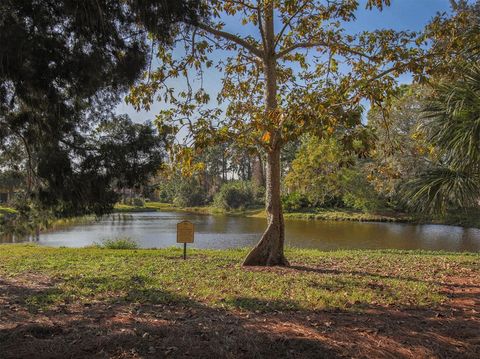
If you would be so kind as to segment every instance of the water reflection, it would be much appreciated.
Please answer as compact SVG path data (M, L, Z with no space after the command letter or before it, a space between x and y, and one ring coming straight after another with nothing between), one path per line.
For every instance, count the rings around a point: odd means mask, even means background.
M104 218L92 224L76 226L54 232L41 234L38 243L42 245L52 246L81 247L99 242L103 239L129 236L137 240L142 248L165 247L175 245L175 230L177 222L188 219L196 225L196 238L193 247L202 248L222 248L245 247L254 245L265 228L265 219L230 216L214 216L173 212L153 212L116 215ZM386 223L335 222L288 220L286 227L286 245L305 248L334 249L412 249L462 251L480 251L480 230L476 229L437 225L418 225ZM21 240L30 240L12 237L2 240L8 243L15 243Z

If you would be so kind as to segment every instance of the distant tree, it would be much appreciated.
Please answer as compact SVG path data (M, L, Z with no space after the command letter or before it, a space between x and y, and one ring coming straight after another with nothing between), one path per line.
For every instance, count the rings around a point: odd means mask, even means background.
M178 181L175 185L175 196L173 202L176 206L181 207L185 207L200 206L205 205L206 201L206 194L203 188L199 182L195 177L185 177Z
M231 181L226 183L221 187L220 191L216 194L214 204L218 207L227 210L237 209L241 208L245 208L254 203L254 190L250 182L242 181Z
M27 197L40 199L43 205L57 205L61 202L78 214L82 205L85 211L101 212L111 207L112 201L110 182L100 178L103 174L98 172L114 164L127 165L126 161L112 161L107 155L100 164L89 153L88 145L94 137L93 130L99 123L111 121L114 117L112 113L122 96L146 68L150 54L146 28L154 30L158 40L168 41L171 27L175 22L187 19L194 23L197 8L194 1L161 1L136 0L128 1L106 0L46 0L42 1L22 0L6 0L0 2L0 152L14 155L20 145L24 160L18 162L26 174ZM110 154L130 156L138 155L138 151L128 154L124 151L132 146L132 141L120 149L121 143L114 144L118 151ZM136 128L137 140L141 138L143 130ZM146 152L153 151L155 147L146 148L148 141L142 150ZM113 143L105 143L106 148ZM135 127L128 124L130 130Z
M176 133L186 127L189 133L187 140L194 148L203 148L231 139L242 145L262 147L266 154L266 207L268 226L260 241L244 261L244 265L286 265L287 261L284 255L285 227L280 198L280 154L283 146L303 133L313 131L321 133L334 132L338 129L351 135L351 130L360 124L359 104L363 98L380 102L391 93L396 77L402 72L419 70L420 51L414 44L416 34L388 29L352 34L345 31L345 24L355 20L355 13L359 6L359 1L277 1L271 0L245 1L217 0L202 3L202 9L210 21L184 22L185 26L179 27L172 47L179 49L174 57L169 49L161 48L156 52L161 65L146 76L145 81L131 92L129 99L135 106L148 108L157 97L171 104L157 116L157 125ZM181 76L188 78L192 71L201 75L204 69L213 66L223 72L222 87L217 99L228 102L226 112L208 106L210 97L202 86L194 88L191 81L187 81L187 90L176 93L171 87L169 79ZM240 35L225 30L225 20L242 23L248 35ZM382 9L390 0L367 0L366 7ZM174 146L185 155L195 153L180 146ZM222 51L222 56L212 55L213 50Z
M304 196L312 206L318 207L323 206L328 206L340 200L342 195L341 181L342 171L345 167L354 163L354 158L346 152L337 139L333 138L328 138L320 139L315 136L308 136L304 138L295 158L292 163L292 167L285 178L285 184L290 192L297 192Z
M384 197L376 190L366 172L363 161L358 161L356 165L352 167L342 169L339 184L338 184L341 189L343 206L367 212L383 209L386 205Z
M430 165L429 151L432 149L425 140L425 136L418 130L422 120L422 110L425 104L426 98L431 91L426 86L414 85L402 85L388 103L388 114L382 108L376 107L371 109L368 114L368 125L375 135L374 145L370 150L369 156L370 160L365 163L365 168L369 173L369 180L379 192L394 202L399 200L399 189L404 183L413 178Z
M40 185L37 189L40 208L51 211L55 216L69 216L90 213L101 214L110 212L119 197L119 188L132 188L147 182L150 175L156 172L160 166L164 157L164 145L162 139L150 124L134 124L126 115L114 118L99 126L72 152L60 149L48 156L40 156L36 168L38 177L46 181L50 185L46 186ZM65 160L72 154L76 157L74 161ZM50 168L55 168L54 173Z
M20 190L24 185L25 181L24 174L20 171L12 169L5 169L0 171L0 193L3 193L5 196L5 201L8 202L12 201L14 192Z

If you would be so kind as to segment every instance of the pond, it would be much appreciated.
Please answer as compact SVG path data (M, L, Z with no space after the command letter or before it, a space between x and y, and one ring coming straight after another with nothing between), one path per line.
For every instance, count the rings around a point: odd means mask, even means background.
M108 239L122 237L130 237L136 240L142 248L158 248L176 245L176 223L182 220L191 220L195 225L195 242L192 247L217 249L254 246L265 228L265 219L236 216L217 216L176 212L144 212L108 216L90 224L84 224L48 233L42 233L37 241L41 245L60 247L82 247ZM344 249L411 249L461 251L480 251L480 229L467 228L439 225L421 225L390 223L330 222L323 221L286 220L286 242L289 246L305 248L316 248L325 250Z

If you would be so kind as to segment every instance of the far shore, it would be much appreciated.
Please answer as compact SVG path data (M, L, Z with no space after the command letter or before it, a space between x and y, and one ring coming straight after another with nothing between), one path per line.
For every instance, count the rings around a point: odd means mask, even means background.
M296 212L288 212L284 213L285 219L306 220L339 221L378 222L404 223L419 224L438 224L476 228L480 228L480 211L457 213L452 213L442 218L432 218L424 217L391 211L383 211L370 213L346 209L327 209L307 210ZM266 214L264 208L259 206L250 208L227 211L221 209L213 206L179 207L169 203L155 202L146 201L143 206L139 206L124 204L117 204L114 209L114 213L169 211L175 211L198 214L221 215L235 215L256 218L266 218Z

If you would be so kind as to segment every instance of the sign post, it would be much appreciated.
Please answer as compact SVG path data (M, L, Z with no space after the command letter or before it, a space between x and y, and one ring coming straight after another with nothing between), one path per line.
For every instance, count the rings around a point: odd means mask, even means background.
M183 259L186 260L186 255L187 243L193 243L194 241L194 224L188 221L182 221L177 224L177 243L184 243Z

